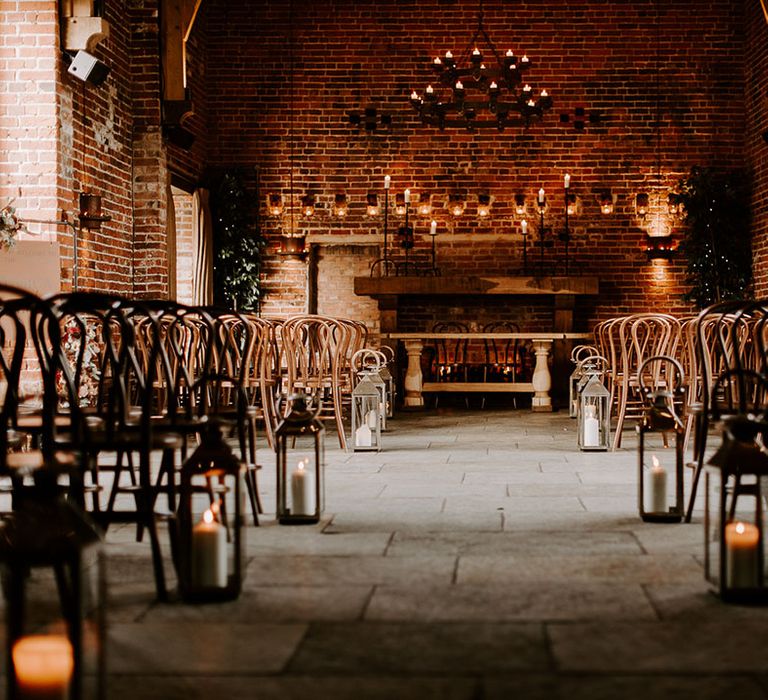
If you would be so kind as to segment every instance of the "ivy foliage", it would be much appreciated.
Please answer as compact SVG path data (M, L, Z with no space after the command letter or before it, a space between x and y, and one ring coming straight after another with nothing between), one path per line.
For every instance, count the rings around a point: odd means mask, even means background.
M752 264L749 199L749 179L745 170L721 171L711 168L694 167L688 176L679 183L679 201L683 208L685 233L681 248L687 259L686 293L683 298L701 308L720 301L745 298L749 293L752 280Z
M225 172L213 191L212 209L214 242L214 300L216 304L239 310L258 310L261 295L260 276L262 257L265 241L251 214L252 201L239 174L235 172Z

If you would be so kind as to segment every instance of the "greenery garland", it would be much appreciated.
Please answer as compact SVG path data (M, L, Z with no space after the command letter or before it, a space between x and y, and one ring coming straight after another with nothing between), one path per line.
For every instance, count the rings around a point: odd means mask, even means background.
M681 248L687 259L687 273L686 282L689 290L683 298L701 308L720 301L749 297L752 278L752 263L749 198L749 178L744 170L725 172L710 168L694 167L688 176L679 183L678 201L682 206L685 235Z
M251 214L252 202L239 174L235 172L227 172L222 175L214 192L212 204L214 240L214 300L216 304L240 310L258 310L261 295L260 276L262 257L265 241Z

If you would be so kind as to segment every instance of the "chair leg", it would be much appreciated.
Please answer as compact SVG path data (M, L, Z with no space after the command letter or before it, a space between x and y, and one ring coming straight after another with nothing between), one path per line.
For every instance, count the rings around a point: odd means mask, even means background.
M624 419L626 412L629 389L629 387L625 385L621 385L619 388L619 410L617 418L617 425L615 430L614 439L613 450L618 449L621 445L621 439Z
M151 481L150 468L150 453L147 451L141 454L140 476L141 488L136 494L138 519L149 532L157 596L159 601L166 601L168 597L161 551L153 504L155 499L153 495L154 491Z
M255 465L248 467L246 473L246 484L252 513L255 526L259 526L259 520L258 515L261 511L260 500L258 496L257 486L255 473L256 469Z
M706 432L708 427L706 417L702 415L698 417L696 430L694 441L696 450L695 457L696 464L691 487L691 491L685 517L685 522L690 524L692 517L693 509L695 502L698 484L704 465L704 456L706 448Z

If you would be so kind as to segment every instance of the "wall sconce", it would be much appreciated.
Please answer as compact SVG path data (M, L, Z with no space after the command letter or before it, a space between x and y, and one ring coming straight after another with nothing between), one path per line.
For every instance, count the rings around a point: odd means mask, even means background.
M101 223L110 221L111 217L107 215L103 215L102 206L102 199L100 195L96 195L88 192L81 192L79 196L79 223L81 228L91 231L101 231Z
M380 207L378 203L378 195L375 193L367 193L367 215L370 217L376 217L380 212Z
M347 198L345 194L336 194L334 201L334 214L339 218L343 218L347 216L348 210Z
M614 203L613 196L610 190L604 190L599 196L599 200L601 212L604 215L609 215L613 213L614 207Z
M667 205L668 213L672 215L677 215L680 211L680 195L673 193L669 193L667 199Z
M674 256L676 249L672 234L663 236L652 236L646 235L645 244L645 252L649 260L658 259L668 259Z
M451 214L455 217L459 217L464 213L465 207L465 202L463 196L459 194L450 194L449 199L448 208Z
M478 197L477 214L479 218L484 218L488 217L490 213L491 199L490 195L486 194L479 194Z
M635 206L636 216L643 218L647 215L648 211L649 201L649 197L647 193L639 193L636 195Z
M567 194L566 197L567 208L567 212L568 216L574 216L577 212L577 196L574 194Z
M422 193L419 198L417 210L419 215L427 217L431 216L432 210L431 195L428 193Z
M404 216L406 212L406 206L404 193L397 193L395 199L395 211L396 215L400 216Z
M525 194L517 194L514 196L515 202L515 212L517 216L524 216L526 212L525 209Z
M268 194L268 212L270 216L278 217L282 215L283 211L283 207L282 196L279 194Z
M315 197L311 194L306 194L301 199L302 212L305 217L312 217L315 212Z

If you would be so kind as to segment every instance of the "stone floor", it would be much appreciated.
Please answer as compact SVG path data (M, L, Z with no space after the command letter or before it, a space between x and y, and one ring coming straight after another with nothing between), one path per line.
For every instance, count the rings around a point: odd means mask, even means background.
M701 513L692 525L645 525L637 518L634 437L628 431L623 450L613 453L581 453L576 449L575 422L563 416L508 410L465 411L449 409L397 417L380 453L341 453L332 434L327 437L327 514L320 526L279 527L267 513L260 528L248 528L248 562L244 593L235 603L201 606L154 603L147 544L134 543L130 527L109 533L110 607L109 698L184 698L487 699L739 698L768 698L768 610L725 606L710 594L703 578ZM260 478L265 503L271 510L274 500L273 456L264 448Z

